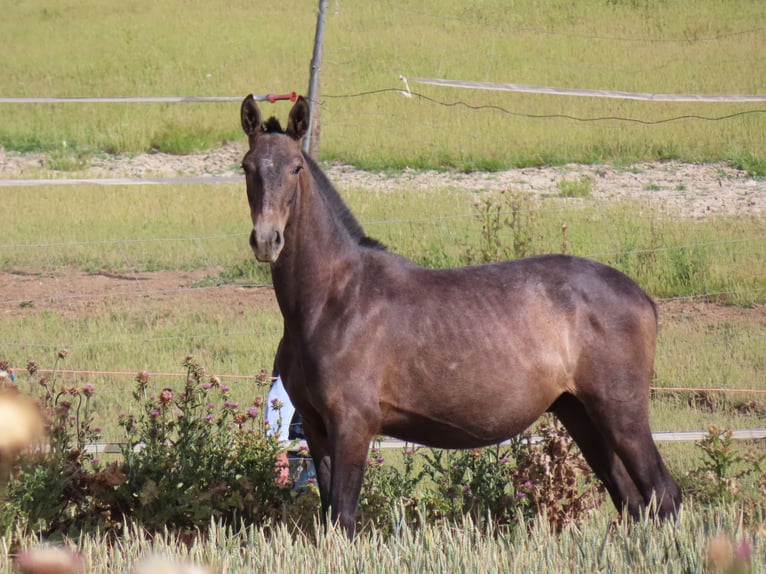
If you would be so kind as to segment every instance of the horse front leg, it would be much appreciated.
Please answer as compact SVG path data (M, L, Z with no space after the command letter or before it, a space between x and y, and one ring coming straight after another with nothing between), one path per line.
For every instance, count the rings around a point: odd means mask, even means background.
M332 465L329 439L325 428L320 419L303 415L303 429L315 469L321 504L321 519L323 526L327 527L327 517L331 502L330 489L332 481L331 471Z
M332 522L341 527L349 538L353 538L355 531L356 514L366 466L370 442L372 435L365 425L342 425L334 434L331 447L332 457L330 500Z

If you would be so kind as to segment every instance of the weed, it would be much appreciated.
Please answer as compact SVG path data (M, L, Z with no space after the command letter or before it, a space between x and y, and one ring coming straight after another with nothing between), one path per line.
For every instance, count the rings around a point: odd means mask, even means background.
M582 198L590 196L592 192L592 180L587 176L582 176L576 180L561 179L556 184L556 188L558 189L560 197L573 198Z
M764 464L766 457L763 453L743 456L734 447L731 430L711 426L708 430L708 435L696 444L704 456L702 464L684 477L683 484L687 491L696 499L707 504L739 503L751 516L766 510L766 503L759 492L766 483L766 468ZM745 484L748 479L755 481L756 487L755 495Z
M536 253L536 243L542 238L537 234L535 204L528 195L511 191L484 194L475 204L476 218L481 224L478 253L473 247L466 247L464 258L469 263L487 263L532 255Z

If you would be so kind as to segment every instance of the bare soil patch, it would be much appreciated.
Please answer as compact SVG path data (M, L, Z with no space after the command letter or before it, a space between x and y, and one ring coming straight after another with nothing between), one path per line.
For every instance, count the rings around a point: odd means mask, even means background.
M180 298L190 298L202 306L222 306L244 308L252 312L264 312L279 313L273 290L270 286L225 285L205 287L194 287L200 280L218 273L220 269L207 269L188 272L161 271L123 275L104 273L93 274L74 269L61 269L54 274L22 273L6 273L2 275L2 295L0 299L0 317L12 317L45 309L68 315L84 315L102 312L104 302L117 301L125 308L136 311L151 302L155 306L167 306L169 311L176 306ZM766 325L766 305L743 308L718 303L684 299L658 300L661 321L665 323L693 318L703 324L729 322Z
M720 214L751 215L761 217L766 214L766 180L752 178L745 172L722 163L702 164L671 161L636 164L628 166L592 165L572 165L514 169L495 172L462 173L451 171L437 171L405 170L399 173L367 172L339 163L324 166L329 177L340 189L357 188L379 190L408 189L457 188L480 192L512 189L531 193L559 195L558 184L562 181L577 181L583 178L590 180L591 196L597 200L632 199L647 201L686 217L702 218ZM87 166L76 172L58 172L50 169L50 162L44 154L20 154L0 149L0 179L75 178L129 178L231 176L240 174L239 166L245 150L242 142L230 142L218 149L184 156L156 153L131 156L106 156L92 158Z

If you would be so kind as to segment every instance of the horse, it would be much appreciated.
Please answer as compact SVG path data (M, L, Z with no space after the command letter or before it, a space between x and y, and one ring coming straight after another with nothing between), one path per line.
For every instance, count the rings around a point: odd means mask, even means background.
M636 518L647 512L661 517L674 516L681 503L680 490L663 461L651 436L648 414L659 318L654 302L633 280L614 268L583 258L556 253L489 264L445 269L426 269L392 252L368 236L317 163L299 146L308 128L308 102L301 96L291 109L285 130L274 116L264 122L252 94L241 102L241 124L250 146L242 161L252 224L249 243L257 261L270 264L275 295L285 324L275 360L290 398L303 418L304 432L317 473L323 522L329 517L353 538L357 508L371 438L385 435L435 448L465 449L492 445L519 434L547 410L561 421L618 508Z

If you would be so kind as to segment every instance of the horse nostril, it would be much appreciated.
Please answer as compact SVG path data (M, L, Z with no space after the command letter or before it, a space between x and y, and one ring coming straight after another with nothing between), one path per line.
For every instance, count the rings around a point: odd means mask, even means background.
M256 239L255 230L253 229L250 234L249 240L249 244L251 248L255 248L256 246Z
M283 234L278 230L276 230L274 236L273 243L275 247L281 247L283 242Z

